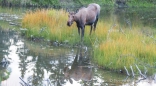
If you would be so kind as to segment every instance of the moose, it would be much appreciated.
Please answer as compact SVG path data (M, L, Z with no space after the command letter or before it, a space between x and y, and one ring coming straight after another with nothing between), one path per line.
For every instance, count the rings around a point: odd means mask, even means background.
M88 7L83 7L78 10L78 12L69 12L69 17L68 15L69 18L67 22L67 25L70 26L74 23L72 22L76 22L78 30L79 36L80 34L80 28L81 30L81 41L84 36L85 25L87 25L91 26L90 33L91 35L92 31L93 26L94 27L94 31L95 31L97 22L98 22L98 20L100 13L100 6L98 4L94 3L91 4L89 4Z
M93 67L89 64L88 63L89 60L86 60L86 58L83 58L87 55L86 54L82 52L82 48L78 48L77 53L74 60L70 70L67 65L64 69L64 73L65 79L70 80L68 81L72 84L73 83L72 79L74 79L76 81L82 80L83 81L87 81L85 82L90 81L91 81L93 77L92 70Z

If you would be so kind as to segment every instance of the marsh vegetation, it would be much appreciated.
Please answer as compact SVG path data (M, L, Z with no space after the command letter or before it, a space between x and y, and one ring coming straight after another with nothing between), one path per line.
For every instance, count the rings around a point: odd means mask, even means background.
M6 62L10 63L4 67L2 62L0 65L0 75L6 74L6 76L0 77L1 81L1 85L8 86L12 86L13 84L20 85L61 85L65 86L74 85L137 85L142 86L142 84L151 85L155 85L155 58L155 27L156 29L155 20L155 8L131 8L112 8L102 7L101 13L97 27L96 31L90 35L90 27L86 26L83 47L81 53L76 53L79 44L80 38L75 24L71 27L67 27L68 13L63 9L58 10L54 9L34 9L4 8L0 8L0 31L1 39L0 41L1 45L0 49L1 61L6 57ZM73 84L70 84L69 79L65 80L63 70L66 65L71 72L73 68L70 67L75 64L74 59L77 55L79 56L84 55L84 60L86 65L78 65L83 68L83 67L87 67L92 68L93 75L92 80L86 82L82 80L76 81L69 75L73 82ZM119 74L116 72L125 73L123 74ZM126 74L131 76L127 78ZM21 31L22 37L21 36L19 31Z
M141 71L148 71L147 74L152 74L152 72L155 72L155 68L154 70L155 65L156 57L155 59L156 54L155 33L155 29L154 29L148 25L144 26L141 22L136 24L136 22L127 21L125 24L121 24L119 16L115 15L111 12L111 17L110 19L108 18L103 21L101 18L99 22L98 21L96 32L91 35L89 35L89 27L85 28L84 45L90 46L93 50L94 56L93 61L95 62L101 67L105 69L118 71L119 72L124 72L133 70L135 73L139 73L138 72L137 66ZM31 11L26 13L23 18L22 23L22 27L27 29L26 33L25 34L27 37L32 38L38 37L43 38L52 42L66 43L71 45L75 45L79 43L80 39L79 34L78 36L76 25L74 25L70 28L66 26L67 19L68 13L65 11L61 9L62 10L47 9L43 9L41 10Z

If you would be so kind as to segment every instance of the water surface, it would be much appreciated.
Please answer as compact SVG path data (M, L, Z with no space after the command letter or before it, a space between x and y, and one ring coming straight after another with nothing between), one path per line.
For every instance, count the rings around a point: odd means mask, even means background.
M1 60L0 67L0 85L3 86L74 86L130 86L156 86L156 76L154 72L153 75L147 76L147 79L143 79L143 77L138 74L133 77L125 74L108 71L103 69L99 69L91 60L93 56L91 48L85 46L79 47L73 47L66 45L61 45L57 47L58 43L48 44L47 42L41 41L28 40L20 36L19 33L15 29L15 28L23 30L20 26L21 26L21 22L22 16L25 12L26 9L1 8L0 13L0 62ZM138 24L141 22L147 26L155 28L155 18L156 18L154 9L138 9L134 10L130 9L108 9L101 10L101 16L100 20L104 20L105 21L111 17L115 16L120 24L129 27L133 24L136 24L136 21L140 21ZM151 15L146 15L149 14Z

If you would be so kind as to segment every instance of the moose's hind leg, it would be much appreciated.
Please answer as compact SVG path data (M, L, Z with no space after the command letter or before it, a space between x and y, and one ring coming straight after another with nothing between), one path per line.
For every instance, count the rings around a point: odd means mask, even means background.
M95 32L97 21L98 23L98 17L94 23L94 30Z
M90 30L90 34L91 36L93 25L92 23Z

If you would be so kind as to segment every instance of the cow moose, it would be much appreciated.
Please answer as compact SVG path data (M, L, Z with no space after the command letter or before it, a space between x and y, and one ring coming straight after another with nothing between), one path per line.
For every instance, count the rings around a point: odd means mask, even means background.
M90 33L91 35L92 31L92 29L94 25L94 30L95 32L97 21L98 23L98 19L100 14L100 6L98 4L94 3L90 4L89 3L88 7L83 7L79 9L77 13L73 12L69 12L69 17L68 15L69 18L67 22L67 25L70 26L74 23L72 22L76 22L78 30L79 36L80 34L80 28L81 30L81 42L82 40L82 39L84 36L85 25L87 25L91 26Z

